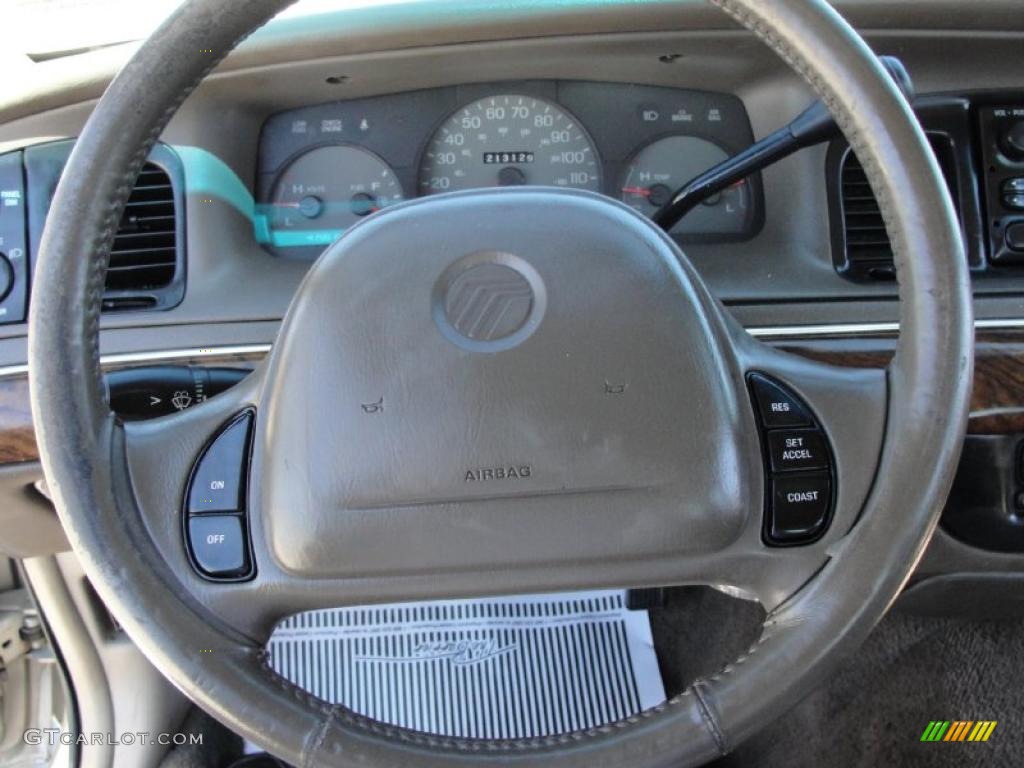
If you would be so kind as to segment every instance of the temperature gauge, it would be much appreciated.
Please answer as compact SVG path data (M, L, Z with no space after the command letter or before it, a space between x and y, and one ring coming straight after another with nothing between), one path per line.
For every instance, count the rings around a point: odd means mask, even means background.
M275 181L266 213L271 244L278 247L327 246L356 222L380 209L403 200L402 188L392 169L376 155L356 145L319 146L303 154L289 164Z
M649 217L668 201L677 189L701 173L728 158L728 154L715 143L693 136L669 136L650 143L637 152L625 168L621 183L621 199L629 206ZM673 234L708 236L745 235L750 227L753 213L750 184L745 180L708 199L682 219L672 230Z

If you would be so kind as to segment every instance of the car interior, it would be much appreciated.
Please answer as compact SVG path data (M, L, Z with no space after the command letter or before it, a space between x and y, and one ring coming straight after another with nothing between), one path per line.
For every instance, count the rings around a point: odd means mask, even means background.
M1024 764L1024 74L1024 4L1018 0L7 0L0 16L0 408L0 765L118 768L605 766L1012 766Z

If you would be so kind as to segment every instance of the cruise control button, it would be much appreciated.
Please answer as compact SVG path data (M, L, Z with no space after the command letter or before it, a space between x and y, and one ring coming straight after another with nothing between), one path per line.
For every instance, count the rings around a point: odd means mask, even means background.
M790 543L816 538L826 526L831 499L831 479L827 472L777 477L771 480L771 491L772 507L770 511L769 539L779 542Z
M221 577L241 575L247 570L245 541L243 535L241 517L236 515L205 515L190 518L188 522L189 538L193 555L196 563L203 572L211 576Z
M1005 235L1005 241L1007 246L1014 251L1024 251L1024 221L1018 221L1007 227Z
M812 422L809 414L802 404L795 397L780 386L766 377L756 374L752 374L749 379L755 395L762 423L767 428L802 426L809 426Z
M1004 194L1002 199L1005 207L1012 210L1024 210L1024 194Z
M828 467L828 454L822 434L817 429L805 429L803 430L780 430L767 433L771 469L775 472L815 469L823 469Z
M189 513L222 512L242 512L248 448L248 437L253 415L246 413L221 432L210 445L197 464L189 491L188 508Z

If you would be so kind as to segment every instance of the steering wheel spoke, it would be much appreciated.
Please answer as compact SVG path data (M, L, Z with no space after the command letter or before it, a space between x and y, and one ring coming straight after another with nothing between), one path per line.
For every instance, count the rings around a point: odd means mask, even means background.
M760 454L753 460L760 467L763 493L752 500L751 514L741 534L728 548L697 557L681 557L675 565L675 579L663 583L709 584L737 596L757 600L770 613L807 585L842 547L859 520L879 472L889 403L888 371L880 369L843 368L795 356L754 339L737 324L729 322L730 336L744 377L760 443Z
M754 560L765 563L766 588L760 595L767 608L790 595L778 585L799 586L812 569L819 568L856 524L872 490L880 467L889 405L888 371L880 369L844 368L799 357L754 339L736 324L731 324L732 341L744 368L760 436L764 474L763 510L760 539L764 549ZM793 572L788 575L786 564L792 564Z
M228 624L256 640L265 639L279 619L299 611L385 601L463 597L496 593L669 584L710 584L759 601L769 610L783 602L819 570L833 547L854 524L871 485L879 455L885 418L886 392L885 372L843 369L795 357L755 341L739 328L730 330L748 386L748 399L738 405L753 414L747 428L758 430L761 449L752 460L764 486L752 489L744 527L730 544L705 552L670 551L650 552L641 559L606 557L600 570L548 559L540 563L510 558L498 569L479 566L467 573L414 574L357 572L307 580L278 564L269 539L259 479L266 453L252 442L265 433L260 404L267 371L262 367L239 386L197 408L158 421L130 423L122 427L129 470L138 505L161 555L197 599ZM764 377L792 395L793 401L810 414L811 422L796 422L795 430L821 429L828 453L829 493L824 531L809 542L784 547L770 540L774 480L807 476L805 471L773 473L766 436L781 427L774 421L766 427L752 376ZM249 441L236 460L242 472L240 506L190 509L190 493L198 480L197 469L223 432L249 413L253 419ZM192 548L205 542L190 542L189 519L232 522L235 515L244 541L245 564L239 573L222 577L204 572ZM553 542L573 541L572 518L563 532L547 524ZM626 554L622 532L612 531L609 553ZM622 529L634 528L645 514L618 513ZM218 528L212 527L213 546L225 546ZM204 476L202 481L217 483L219 476ZM402 525L388 535L402 535ZM406 513L416 515L419 504Z
M197 468L226 429L251 413L251 442L264 433L259 404L266 377L263 367L238 387L198 408L162 420L129 424L123 427L130 472L138 503L163 557L202 603L228 624L258 641L266 638L278 620L298 611L388 601L453 598L497 593L671 584L710 584L761 602L769 611L783 602L818 572L834 547L853 526L869 492L877 465L885 420L886 382L884 371L840 368L798 358L751 339L736 327L731 332L748 385L749 401L738 404L752 412L762 449L753 460L762 475L764 489L753 489L743 529L730 544L708 552L654 551L641 559L607 557L600 570L550 560L540 563L510 558L498 569L478 566L468 573L433 571L426 580L422 574L357 572L307 580L280 566L269 539L259 481L264 452L252 445L255 466L250 467L249 442L237 460L244 469L241 506L190 509L190 493L197 480ZM812 482L809 491L795 491L797 501L817 492L825 496L822 531L797 542L774 541L771 523L778 501L772 487L806 477L816 481L823 472L829 476L826 492ZM190 542L189 520L230 521L235 515L245 542L245 564L238 573L222 577L204 572L192 548L205 542ZM827 453L827 466L773 472L768 436L781 432L799 434L820 430ZM791 397L779 399L774 407L802 409L808 420L764 420L766 401L759 401L755 378L769 381ZM572 530L556 531L549 521L550 540L557 542L573 541ZM641 509L635 517L621 513L622 529L629 529L644 517ZM212 526L214 546L224 546L218 527ZM417 515L417 504L407 514ZM392 532L401 536L403 525Z
M251 515L249 499L250 456L255 408L263 384L264 372L262 365L236 386L189 409L158 419L115 425L113 455L123 457L125 482L131 486L137 514L142 518L158 559L153 565L163 564L190 596L212 608L212 612L248 636L255 625L219 608L227 589L251 580L257 568L251 545L252 528L259 521Z

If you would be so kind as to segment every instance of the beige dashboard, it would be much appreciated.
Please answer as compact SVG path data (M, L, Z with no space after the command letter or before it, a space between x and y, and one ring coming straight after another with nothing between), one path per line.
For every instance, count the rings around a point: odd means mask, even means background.
M251 210L258 193L258 146L266 120L286 110L435 88L481 86L514 80L616 83L730 93L743 103L756 139L798 115L814 98L809 88L764 46L703 1L569 0L525 3L441 0L428 3L403 1L275 21L246 41L189 97L160 140L179 156L205 158L205 164L184 163L184 289L180 302L162 311L114 312L102 316L101 350L110 365L261 356L268 347L310 262L276 256L254 237ZM837 272L833 256L827 146L802 152L763 172L764 223L755 236L741 242L686 244L686 254L731 313L758 337L808 348L813 355L851 355L862 364L883 364L898 322L894 283L849 281ZM901 57L921 95L987 94L1024 101L1024 19L1019 0L856 1L836 3L877 52ZM129 58L136 44L126 44L77 56L37 63L19 61L17 80L0 87L0 155L76 136L109 79ZM1015 334L1024 327L1024 272L1006 268L977 283L975 314L984 333ZM0 383L23 381L27 356L25 322L0 323ZM993 342L994 358L1019 360L1016 335ZM24 423L28 405L8 391L5 414ZM1014 396L997 385L988 391L1000 409ZM228 193L211 195L211 167ZM1006 372L996 364L989 380L997 382Z

